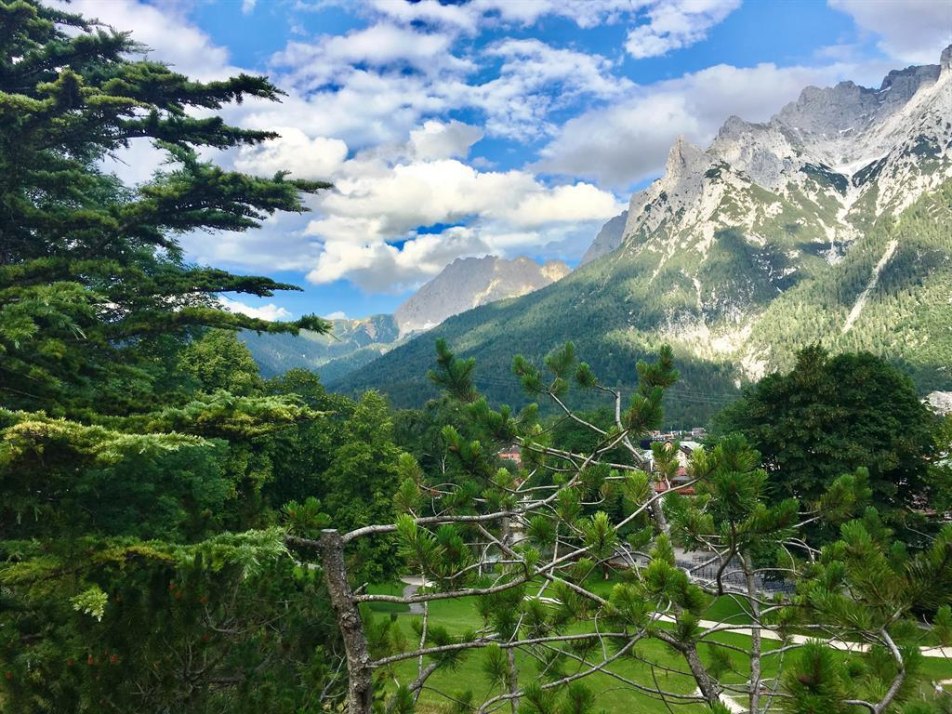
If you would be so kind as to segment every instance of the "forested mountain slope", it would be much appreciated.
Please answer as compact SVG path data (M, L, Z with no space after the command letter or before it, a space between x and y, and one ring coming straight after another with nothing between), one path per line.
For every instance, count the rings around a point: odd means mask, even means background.
M515 352L538 357L565 340L575 340L580 354L607 383L628 383L634 378L634 361L663 342L673 344L685 375L680 388L694 395L674 417L700 421L738 385L774 369L789 367L796 349L817 340L834 351L864 349L883 354L909 368L923 389L952 386L952 101L952 48L944 52L940 64L891 72L877 90L846 82L827 89L808 88L766 124L751 124L732 116L706 151L680 140L671 148L665 176L632 198L619 245L554 285L517 300L494 304L459 316L342 381L339 386L351 389L378 386L401 404L419 400L434 339L442 335L463 356L476 356L486 390L495 398L518 401L515 380L508 378L508 364Z

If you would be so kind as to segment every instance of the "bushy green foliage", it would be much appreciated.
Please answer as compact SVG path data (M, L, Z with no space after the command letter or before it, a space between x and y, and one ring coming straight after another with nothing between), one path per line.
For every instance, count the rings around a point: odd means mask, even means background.
M265 296L294 286L185 263L175 236L188 230L249 230L276 211L304 211L300 195L330 184L228 172L197 158L204 147L226 148L261 142L273 134L229 127L214 111L245 97L276 99L279 93L265 78L244 75L219 82L197 83L160 64L142 60L128 36L30 0L3 0L0 5L0 369L0 653L5 675L0 682L0 708L15 712L160 711L311 711L327 681L338 644L318 572L297 566L283 545L284 532L274 528L296 475L275 461L286 437L320 421L322 405L294 395L290 379L265 391L254 362L232 333L239 328L266 331L324 330L317 317L278 325L222 311L215 296L225 291ZM135 141L150 142L170 160L151 180L129 188L101 170L100 161ZM305 521L313 526L321 517L309 500ZM323 452L300 468L322 467ZM326 444L332 452L346 441L338 435Z
M800 351L796 366L788 373L770 375L745 392L744 397L717 417L720 432L740 431L761 454L768 475L770 494L775 501L792 497L810 503L817 502L839 475L866 468L873 504L895 525L907 521L916 528L914 509L932 501L938 490L928 474L934 447L933 434L937 421L919 399L911 380L879 357L868 354L844 354L833 357L817 346ZM913 532L905 532L903 538L913 538Z

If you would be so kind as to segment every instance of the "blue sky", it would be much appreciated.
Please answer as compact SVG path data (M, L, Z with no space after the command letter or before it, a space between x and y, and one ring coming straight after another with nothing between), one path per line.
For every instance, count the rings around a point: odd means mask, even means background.
M281 138L262 146L208 155L227 167L266 175L285 168L298 177L331 179L336 188L308 200L310 213L278 216L253 233L183 236L189 259L245 273L266 274L304 289L258 301L234 295L226 304L233 309L283 319L310 313L356 317L389 311L456 257L491 254L577 261L603 223L624 209L632 193L662 173L667 150L678 135L705 147L729 114L763 122L808 84L826 85L845 79L876 86L888 69L934 62L952 35L952 3L934 0L422 0L78 0L71 7L126 31L151 48L151 55L194 77L212 79L243 71L267 74L287 95L282 104L248 102L223 112L233 124L279 131ZM160 155L144 143L109 164L127 182L147 179Z

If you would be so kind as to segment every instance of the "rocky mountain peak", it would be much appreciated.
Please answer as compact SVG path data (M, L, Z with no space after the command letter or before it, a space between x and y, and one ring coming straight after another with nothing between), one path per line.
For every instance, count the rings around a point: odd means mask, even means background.
M912 66L905 69L890 71L882 81L879 92L884 93L888 90L893 93L883 99L887 101L900 102L908 101L924 84L933 82L937 80L941 71L941 65L924 65L922 66Z
M567 264L562 261L556 260L551 260L546 262L542 266L541 271L544 276L554 282L561 279L570 273L572 271Z
M952 70L952 45L950 45L944 49L940 57L940 67L941 71Z
M458 258L395 310L394 316L402 337L410 333L430 329L452 316L490 302L523 295L546 286L569 273L568 265L559 261L550 261L543 266L528 257L520 257L510 260L491 256Z
M871 122L879 104L876 91L859 86L850 80L831 87L821 88L810 86L804 89L797 100L785 106L773 120L800 132L824 135L855 129L859 125L866 125Z
M666 192L672 204L684 204L694 200L701 192L705 172L715 163L715 159L700 148L690 143L683 137L679 136L669 152L666 164L666 173L661 183L662 190Z
M684 136L678 136L668 155L666 165L666 175L673 183L696 172L699 167L710 163L710 157L700 148L687 141Z
M580 264L584 265L602 256L612 252L622 244L629 212L626 210L604 224L596 236L593 242L581 259Z

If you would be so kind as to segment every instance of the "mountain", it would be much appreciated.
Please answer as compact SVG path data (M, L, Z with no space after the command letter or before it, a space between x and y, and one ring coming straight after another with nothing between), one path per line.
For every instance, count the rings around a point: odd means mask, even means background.
M358 320L332 319L332 334L322 335L305 331L298 335L244 332L241 337L252 353L265 377L280 374L292 368L317 370L327 384L342 379L352 371L376 359L414 334L434 327L452 315L505 298L524 295L562 278L571 271L565 263L553 260L542 265L528 258L521 257L511 260L488 256L481 258L458 258L396 309L394 315L376 315Z
M264 376L269 377L281 374L292 368L300 368L318 371L326 382L343 378L349 372L374 360L399 341L399 329L392 315L375 315L368 318L356 320L340 319L330 320L332 331L326 335L305 331L296 336L288 334L243 332L239 335L251 352Z
M632 197L620 236L617 217L608 223L588 254L593 258L561 281L519 299L495 303L448 320L436 330L393 351L339 383L345 390L375 386L391 393L397 403L412 404L428 391L422 376L432 361L433 339L442 335L462 356L475 356L482 386L494 399L519 403L515 380L507 375L513 353L538 358L570 338L606 384L631 384L636 360L666 342L675 348L684 378L673 396L672 419L700 423L744 382L791 365L796 349L819 340L831 350L868 350L885 355L906 368L924 389L948 389L952 384L952 47L943 52L940 63L890 72L877 89L846 82L827 88L810 87L763 125L731 116L706 150L679 139L670 150L664 176Z
M558 261L551 261L541 265L526 257L507 260L492 256L458 258L399 307L394 314L401 336L433 328L449 317L497 300L525 295L564 277L571 271L566 264Z
M620 246L624 238L628 215L628 210L611 219L604 225L596 236L593 242L581 259L580 264L584 265L602 256L612 252Z

